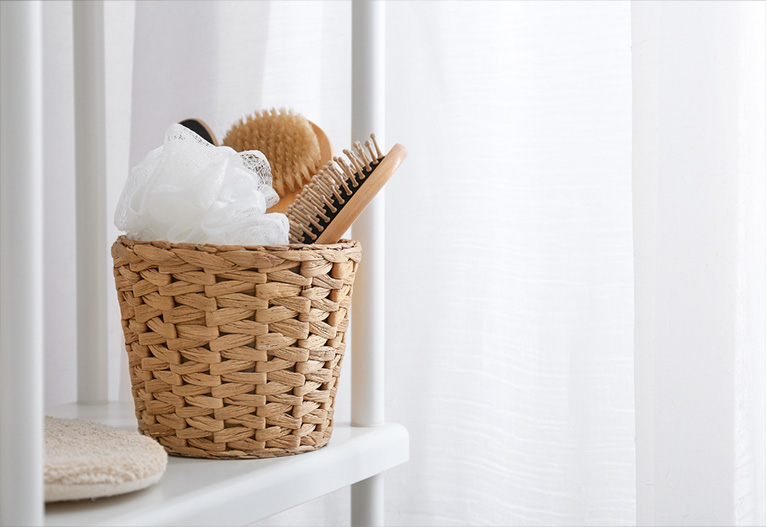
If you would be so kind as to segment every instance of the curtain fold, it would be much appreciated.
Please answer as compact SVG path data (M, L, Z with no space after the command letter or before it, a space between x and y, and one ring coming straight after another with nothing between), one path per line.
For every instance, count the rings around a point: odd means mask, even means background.
M409 146L411 156L387 187L387 415L407 425L412 437L412 461L387 476L391 523L397 525L616 525L634 522L631 181L630 14L627 3L422 3L390 3L387 15L387 136Z
M763 525L766 521L764 417L766 413L764 382L766 377L764 249L766 234L764 217L766 160L765 64L766 5L752 2L644 2L632 4L633 64L633 180L636 310L635 322L638 522L643 525Z

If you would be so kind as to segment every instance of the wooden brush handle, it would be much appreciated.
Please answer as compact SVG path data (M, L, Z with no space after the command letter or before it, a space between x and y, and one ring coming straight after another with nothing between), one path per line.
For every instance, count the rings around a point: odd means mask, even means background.
M320 166L322 166L331 160L333 155L331 143L326 133L318 126L312 122L308 121L317 139L320 151Z
M333 244L338 242L342 236L359 216L400 165L407 155L407 150L403 145L396 143L380 163L353 195L319 236L315 243L326 244Z

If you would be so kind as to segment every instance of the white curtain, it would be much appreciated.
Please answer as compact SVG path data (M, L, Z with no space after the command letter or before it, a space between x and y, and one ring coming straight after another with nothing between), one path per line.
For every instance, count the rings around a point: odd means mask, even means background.
M409 145L412 155L387 191L387 366L389 416L406 424L412 436L412 462L388 476L393 523L404 525L524 525L631 524L635 518L632 324L630 8L628 4L522 2L475 4L392 3L387 14L388 33L387 136ZM410 488L427 488L427 494L411 493Z
M388 2L386 13L386 139L406 145L410 156L386 187L386 419L406 425L411 435L411 461L386 474L386 519L390 525L618 525L631 524L756 525L766 523L765 465L764 222L764 4L747 2L416 2ZM220 138L236 119L259 108L289 106L325 128L337 151L350 145L350 2L189 2L107 2L108 206L111 211L130 167L159 142L167 125L189 117L203 118ZM46 82L46 109L62 127L46 131L47 264L47 402L74 400L71 288L61 276L74 276L70 255L72 211L71 136L71 116L64 111L72 65L66 63L69 3L46 3L46 50L56 61ZM343 525L349 522L347 489L258 523L262 525ZM112 397L129 397L114 298L109 348ZM338 420L349 419L349 369L345 371L338 400Z
M766 425L765 296L764 271L766 148L766 4L759 2L638 2L633 4L633 153L636 322L637 517L642 524L737 525L766 525L766 471L764 431Z

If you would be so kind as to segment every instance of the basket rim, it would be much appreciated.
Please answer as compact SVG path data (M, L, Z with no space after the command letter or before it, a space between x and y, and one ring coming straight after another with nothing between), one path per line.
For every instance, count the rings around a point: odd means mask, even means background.
M344 250L356 248L362 246L358 240L348 239L342 239L335 243L331 244L284 244L262 245L221 245L202 243L175 243L163 240L134 240L121 233L117 238L114 243L124 245L130 247L137 245L151 245L165 249L172 248L198 250L202 250L206 252L246 250L251 251L291 251Z

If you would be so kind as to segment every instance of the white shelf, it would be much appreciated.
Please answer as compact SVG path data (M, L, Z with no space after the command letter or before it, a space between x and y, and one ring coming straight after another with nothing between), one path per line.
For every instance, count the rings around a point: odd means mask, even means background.
M245 525L385 471L407 461L409 457L409 441L407 429L397 424L388 424L378 427L356 427L336 423L331 440L327 446L314 452L279 458L256 460L214 460L170 457L166 473L158 484L140 491L110 498L49 504L46 508L45 525ZM137 429L132 403L110 403L106 405L70 404L47 409L46 415L95 421L128 430Z

